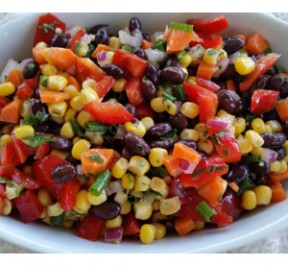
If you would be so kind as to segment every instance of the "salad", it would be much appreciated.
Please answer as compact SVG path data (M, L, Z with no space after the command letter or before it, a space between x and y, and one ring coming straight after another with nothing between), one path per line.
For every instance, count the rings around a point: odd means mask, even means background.
M109 25L99 24L88 29L80 24L68 29L63 21L52 13L39 16L30 57L18 62L10 58L0 77L0 214L13 216L25 223L37 222L72 230L78 236L87 240L120 243L123 239L135 238L147 245L172 233L181 236L212 227L227 227L244 214L257 208L285 200L287 196L281 182L288 177L288 75L276 62L281 55L271 49L268 41L258 31L250 35L226 35L225 30L230 26L224 15L209 20L193 19L183 22L173 22L161 31L153 33L143 33L141 22L137 17L132 17L124 28L113 34L109 30Z

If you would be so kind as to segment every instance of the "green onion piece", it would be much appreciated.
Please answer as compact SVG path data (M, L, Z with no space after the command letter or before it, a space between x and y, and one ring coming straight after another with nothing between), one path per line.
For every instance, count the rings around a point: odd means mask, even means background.
M109 128L109 132L113 135L115 135L118 130L118 126L116 125L110 125Z
M75 133L78 137L82 137L84 136L84 132L83 130L75 118L72 118L68 121L70 121L72 128Z
M254 187L255 185L251 179L250 178L246 178L237 186L239 186L239 190L237 191L237 195L240 195L247 190L248 190Z
M47 87L48 81L48 77L46 76L42 76L41 74L40 79L40 85L44 87Z
M193 29L192 25L183 23L172 22L171 24L171 28L177 30L179 30L187 32L192 33Z
M196 207L197 212L204 218L206 222L210 222L211 218L216 214L215 210L208 205L205 201L201 201Z
M178 139L177 130L178 129L173 128L175 129L173 129L165 135L161 137L160 136L160 140L169 140L173 142L177 140Z
M242 157L242 162L253 163L253 162L255 163L259 163L261 160L261 156L259 155L249 155L251 156Z
M108 183L111 177L111 174L109 170L107 169L106 169L101 172L100 172L93 183L89 188L88 190L92 195L96 196L100 196L103 190L104 190Z
M20 196L21 192L22 192L26 185L26 182L22 182L16 189L15 194L16 196ZM9 187L9 184L8 185Z
M38 134L36 132L35 136L24 138L25 143L30 146L33 147L37 147L42 144L48 142L52 142L54 141L53 137L46 135L44 135Z
M175 102L176 100L176 98L172 95L164 91L162 95L162 97L166 99L172 101L170 102Z
M151 178L155 176L156 176L160 178L164 178L166 175L166 171L164 167L160 166L161 167L153 168L149 168L151 169L147 172L147 176L151 177Z
M85 129L90 132L95 132L99 134L99 135L103 135L104 134L109 130L109 126L106 124L102 123L98 121L94 121L96 122L86 122L84 125Z
M123 50L130 52L132 52L132 48L131 47L127 45L124 45L120 48Z
M104 160L98 152L95 152L95 153L87 155L87 158L94 162L96 162L100 164L104 163Z
M159 50L162 51L166 51L167 42L168 41L163 39L159 39L155 41L155 43L150 47L153 49Z
M186 95L184 89L182 85L179 84L174 87L173 88L173 95L177 100L181 101L185 101L186 99Z
M51 224L54 225L58 226L62 226L64 218L64 213L65 215L64 211L63 213L57 216L52 216L50 219Z

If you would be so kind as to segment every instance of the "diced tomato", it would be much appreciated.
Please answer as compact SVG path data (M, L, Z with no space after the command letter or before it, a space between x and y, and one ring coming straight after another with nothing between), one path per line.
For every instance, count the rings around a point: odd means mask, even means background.
M220 203L223 212L224 212L232 217L233 221L237 220L242 212L243 209L241 203L241 197L240 197L231 189L227 189Z
M203 32L213 34L218 33L228 28L229 24L227 20L224 16L220 16L212 19L191 19L187 21L188 24L192 24L193 25L193 29L197 32Z
M0 197L5 198L6 197L5 186L4 184L0 184Z
M8 103L10 103L10 100L7 98L3 96L1 96L0 99L0 114L2 110Z
M197 33L198 36L199 37L194 40L191 41L189 45L192 47L198 44L202 45L205 49L211 48L216 49L222 49L223 47L223 40L221 36L213 36L213 35L201 32Z
M29 79L25 79L24 82L27 86L30 86L33 90L39 87L39 84L40 80L39 76L35 76L34 78Z
M88 214L80 223L77 229L76 234L78 236L84 239L95 242L96 241L99 239L101 232L103 229L105 225L105 220L96 217L92 214Z
M16 208L19 212L21 216L21 218L24 223L28 223L38 219L40 217L43 208L39 201L37 196L34 192L30 190L26 190L23 194L18 197L14 199L15 206Z
M78 192L79 192L81 187L78 180L75 178L71 180L64 184L61 190L60 195L59 202L62 208L67 212L72 210L72 209L75 205Z
M99 98L101 98L105 97L108 92L109 92L113 85L115 81L115 79L111 76L104 76L101 80L97 82L95 89L95 90L97 93Z
M145 117L149 117L153 118L155 117L155 113L154 112L150 106L151 105L145 104L147 103L143 103L137 106L136 107L135 113L135 117L140 120Z
M211 222L211 223L215 223L220 227L226 226L232 223L233 222L233 218L222 210L222 206L219 204L215 206L213 206L214 211L215 209L216 214L212 217Z
M210 80L205 79L200 77L196 77L196 81L197 85L202 86L202 87L207 89L213 92L214 92L218 91L221 87L217 84L214 82Z
M46 155L48 154L50 150L50 146L48 142L47 142L40 144L37 148L36 153L34 157L35 160L40 159L41 159Z
M132 76L136 78L140 78L144 72L146 68L147 64L147 61L132 53L121 49L118 49L114 54L112 61L112 64L114 64L125 69L132 74Z
M140 232L141 225L140 224L133 214L130 211L126 216L123 225L123 235L126 236L134 236L139 234Z
M77 45L81 39L85 34L86 33L85 29L82 28L74 34L69 41L67 47L71 49L74 53L75 51L75 49Z
M1 148L1 166L6 167L13 167L20 164L19 158L15 156L15 148L13 143L11 142L10 142L5 145L5 146Z
M279 97L280 92L278 91L269 90L263 89L256 89L258 90L254 90L252 95L251 102L251 112L254 114L258 115L264 113L273 109L276 104Z
M15 148L15 158L16 156L21 164L25 162L29 156L33 154L35 152L35 148L32 147L23 142L22 140L15 137L15 135L12 135L12 142Z
M143 103L143 97L141 89L141 79L139 78L134 78L132 77L126 82L125 87L126 94L130 103L135 106L137 106Z
M31 97L33 94L33 90L29 85L24 82L23 83L19 85L18 90L17 88L16 96L21 99L26 99L27 97Z
M76 62L76 74L80 81L82 82L89 78L92 79L96 80L94 81L99 81L107 74L99 67L89 58L85 58L77 57Z
M118 124L128 122L133 120L133 117L129 112L123 105L119 103L114 101L100 102L96 100L86 104L84 108L97 120L104 123L111 124Z
M52 14L51 15L50 13L39 16L36 31L34 38L34 42L33 46L40 42L44 42L49 45L50 45L52 39L55 33L55 28L60 28L64 33L66 30L66 24L61 20L59 18Z

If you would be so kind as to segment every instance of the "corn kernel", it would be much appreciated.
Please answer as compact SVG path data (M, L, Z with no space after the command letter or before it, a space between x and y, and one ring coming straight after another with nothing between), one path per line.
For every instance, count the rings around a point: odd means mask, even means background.
M164 238L166 234L166 229L165 225L158 223L152 223L155 227L156 232L155 233L155 240L158 240Z
M197 231L204 229L205 225L205 222L203 221L198 220L194 220L195 227L194 230L199 230Z
M247 132L246 130L245 136L249 141L253 147L259 148L260 147L264 144L264 140L261 136L260 134L253 130L248 130Z
M160 212L165 215L170 215L176 212L180 209L181 205L180 201L178 197L179 196L177 196L167 199L161 199L160 202Z
M187 68L193 61L193 57L191 53L187 52L185 52L181 57L180 62L180 66L184 68Z
M25 118L29 116L30 116L29 108L30 102L27 100L26 100L22 102L21 109L21 114L20 112L21 117Z
M94 206L97 206L103 203L107 200L107 196L105 190L103 190L99 196L96 196L92 194L89 191L87 194L87 199L90 204Z
M59 118L63 118L64 120L64 116L66 112L68 106L66 102L64 101L60 101L62 102L51 103L53 104L48 104L48 109L49 113L52 117Z
M257 133L262 134L265 132L265 125L264 121L260 118L256 118L252 120L251 125L252 129L257 132Z
M64 122L64 115L63 117L59 117L51 116L51 119L57 123L57 124L62 125Z
M211 48L207 48L209 49L206 49L204 53L202 58L204 62L205 62L212 65L216 65L218 60L219 52L218 50Z
M180 112L185 116L191 119L192 119L198 116L199 114L199 105L195 103L191 102L185 102L181 105L180 110Z
M247 75L251 73L255 68L255 63L251 57L238 57L235 61L234 63L235 69L240 75Z
M71 108L68 108L64 116L64 121L66 122L70 121L70 119L74 118L76 114L76 111Z
M22 125L24 126L20 126L16 128L13 132L14 132L16 138L20 139L24 139L28 137L33 137L35 135L35 131L33 127L29 125Z
M85 133L85 137L87 137L91 143L96 144L94 145L101 146L103 144L104 140L103 136L96 132L92 132L86 131Z
M271 201L272 197L272 191L270 187L265 185L258 185L258 186L254 188L254 193L255 191L257 201L257 205L269 205Z
M252 210L256 208L257 204L257 200L256 193L252 190L246 190L242 195L242 202L241 202L243 209L248 210Z
M150 151L148 157L151 165L155 167L161 167L159 166L163 165L163 160L168 154L167 150L162 148L161 148L158 147L150 149Z
M141 119L142 124L143 124L146 129L146 131L148 130L155 125L154 120L150 117L145 117Z
M120 157L113 166L111 172L112 176L119 179L120 178L127 172L128 168L128 160L126 158L122 157Z
M106 220L105 224L105 228L117 228L121 226L122 224L122 217L123 216L119 215L117 216L113 219L109 220Z
M166 112L171 115L175 115L177 112L177 105L171 101L169 100L165 100L164 103L164 107Z
M53 149L50 153L50 155L53 155L58 157L62 159L66 159L69 155L70 153L66 151L56 150L58 149Z
M197 131L193 129L183 129L180 134L180 138L184 140L192 140L196 142L199 140L199 135Z
M243 138L239 139L238 137L237 142L241 152L243 155L246 154L250 153L252 151L253 147L249 140L247 138Z
M158 177L153 177L151 180L150 186L152 190L159 192L163 191L164 189L165 191L166 186L166 182L162 179Z
M118 79L117 78L112 86L112 90L116 92L121 92L125 90L125 86L127 81L125 80L127 79L121 78Z
M148 190L150 188L151 180L150 178L144 175L139 176L138 174L135 179L134 191L136 192L140 192Z
M90 142L89 142L85 139L80 139L73 145L72 149L71 154L72 152L72 157L78 160L82 159L81 158L81 154L86 151L90 149L91 145Z
M62 90L67 93L68 93L71 99L80 94L79 93L79 92L76 86L72 85L69 85L67 86Z
M83 110L78 114L77 119L77 121L81 127L85 128L85 123L87 122L91 122L96 121L95 118L88 112Z
M34 46L37 47L43 47L44 48L49 46L44 42L42 41L40 42L39 42Z
M237 136L245 131L246 127L246 123L245 119L241 117L237 117L234 122L233 125L235 129L235 136Z
M114 36L112 37L110 37L109 40L109 44L108 44L112 51L114 51L120 48L121 44L121 43L120 39Z
M54 203L56 204L50 205L47 207L47 213L49 217L52 217L61 215L64 211L61 206L59 202Z
M137 121L133 123L131 122L126 122L124 125L126 131L132 133L133 133L141 137L143 137L146 133L146 129L144 125L141 121L137 120Z
M162 97L156 97L151 100L150 105L153 111L155 111L157 113L165 112L165 108L164 103L165 99Z
M0 147L2 147L6 145L8 143L12 141L12 139L10 135L6 134L5 134L1 136L0 141Z
M52 196L51 195L48 191L48 190L44 188L40 188L38 191L37 195L38 199L38 201L39 201L41 205L46 207L52 204L53 200Z
M280 171L279 169L278 173L285 173L288 169L287 163L286 160L281 160L280 163Z
M129 190L133 189L135 184L135 178L132 174L128 173L127 173L123 175L121 179L121 184L124 189Z
M78 56L83 57L84 57L88 54L89 48L87 43L83 41L79 41L75 48L75 51Z
M198 134L200 140L205 140L209 138L209 133L208 131L205 123L199 123L195 125L194 130L195 130L199 133Z
M140 231L140 239L143 244L149 244L153 242L155 238L156 233L156 229L154 225L150 224L145 224L141 226Z
M74 137L74 132L70 122L68 121L66 122L65 122L61 128L60 132L60 136L65 138L69 139Z
M160 201L156 199L152 202L152 205L153 211L159 211L160 209Z
M285 148L287 155L288 153L288 140L286 140L284 144L283 143L283 147Z
M121 209L120 213L121 215L125 215L131 212L132 206L132 204L131 203L127 201L128 202L126 202L122 204L121 205Z
M82 89L89 88L96 88L97 84L97 82L93 79L86 79L86 80L82 82Z
M84 107L84 103L83 105L82 100L80 94L77 95L70 100L70 104L71 108L77 112L77 111L81 111Z
M9 199L5 199L3 205L3 207L2 214L7 216L11 214L12 210L12 204L10 200Z
M48 77L47 86L49 89L57 91L63 91L63 90L67 85L68 82L66 78L61 75L53 75Z
M146 220L150 218L153 212L152 204L143 201L139 201L135 203L134 202L134 206L135 218L141 220Z
M58 71L56 67L54 65L50 64L42 64L44 65L40 65L40 68L42 75L49 77L47 76L52 76L56 75Z
M16 89L15 85L11 82L5 82L1 84L0 85L0 96L8 96L12 94L16 91Z
M220 49L219 52L218 60L225 59L229 56L228 55L227 53L224 49Z
M78 209L80 209L84 211L88 210L91 206L90 202L88 200L88 191L86 190L80 190L82 191L78 192L76 199L75 206Z
M270 172L274 172L279 173L277 172L281 171L281 165L280 161L276 161L270 164Z
M131 157L128 164L128 170L137 175L143 175L149 171L150 167L149 161L145 158L141 156L135 155Z
M201 140L198 142L197 143L197 147L198 149L203 151L207 153L207 154L211 154L212 153L214 149L214 145L212 141L208 139L206 140Z
M272 130L272 132L281 132L282 130L282 126L280 122L276 120L270 120L266 122L265 125L269 126Z
M257 155L261 156L263 153L264 152L263 148L260 147L260 148L253 147L252 151L251 149L251 154L256 155Z
M80 93L80 97L83 105L85 105L91 102L92 101L99 99L97 92L92 88L84 88L86 89L82 89Z

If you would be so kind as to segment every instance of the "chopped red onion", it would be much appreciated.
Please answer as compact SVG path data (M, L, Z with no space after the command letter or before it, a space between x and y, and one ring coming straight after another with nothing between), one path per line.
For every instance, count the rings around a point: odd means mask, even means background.
M156 32L151 36L151 41L154 42L159 39L163 39L164 32L160 31Z
M122 30L121 30L118 32L120 41L125 44L129 45L133 47L140 47L142 43L143 39L142 34L141 37L139 35L135 36L133 36L126 32Z
M1 83L5 81L5 77L9 74L10 71L14 69L19 67L19 63L13 59L9 59L0 76L0 81Z
M105 51L100 51L97 55L97 61L101 68L102 67L103 67L111 63L110 61L111 61L109 57L107 56L107 52Z
M89 35L88 34L84 34L84 35L81 39L81 41L85 42L86 44L90 44L91 43L91 39Z
M196 164L188 162L187 160L183 159L181 159L179 165L181 169L182 169L185 174L192 174L194 171L196 167Z
M225 130L229 129L231 127L232 123L231 119L230 119L227 117L217 117L219 118L214 118L210 119L207 123L207 127L210 127L218 131Z
M234 53L229 56L230 62L230 63L234 64L235 60L241 56L241 53L238 51Z
M272 163L276 161L278 156L278 153L277 152L273 150L268 148L264 148L261 157L262 160L267 163Z
M107 243L108 242L120 243L122 239L123 235L123 227L120 227L116 228L107 228L104 233L104 239Z
M225 58L220 60L219 61L216 67L216 70L213 75L214 78L218 78L221 74L225 72L230 62L229 58Z
M151 63L158 63L162 61L166 58L167 54L163 51L162 51L155 49L149 48L145 50L145 52L148 58L148 61Z

